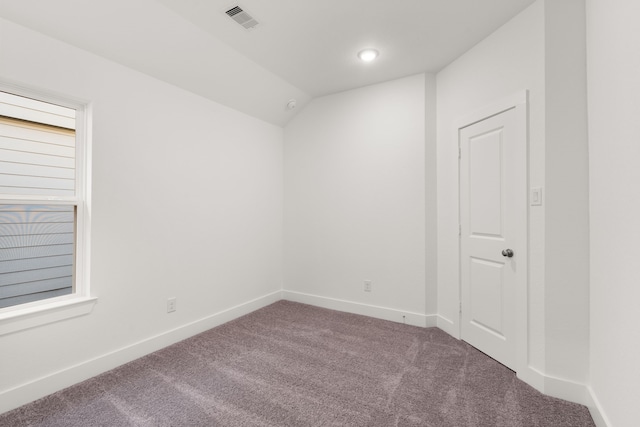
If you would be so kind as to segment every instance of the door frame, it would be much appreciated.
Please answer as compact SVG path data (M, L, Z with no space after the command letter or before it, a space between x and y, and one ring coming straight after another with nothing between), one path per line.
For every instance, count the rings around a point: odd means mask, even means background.
M516 284L515 300L516 308L516 334L515 338L516 354L516 370L518 376L526 375L528 367L528 335L529 313L528 307L529 257L529 241L528 237L529 223L529 166L528 91L523 90L482 108L458 120L455 125L455 141L458 146L458 218L459 228L461 223L460 201L461 195L460 167L461 131L465 128L511 109L515 109L516 125L515 135L517 171L521 171L515 179L515 186L522 191L517 191L515 203L516 207L514 250L518 255L518 264L515 276ZM459 306L458 321L458 337L462 338L462 240L459 232L458 243L458 302Z

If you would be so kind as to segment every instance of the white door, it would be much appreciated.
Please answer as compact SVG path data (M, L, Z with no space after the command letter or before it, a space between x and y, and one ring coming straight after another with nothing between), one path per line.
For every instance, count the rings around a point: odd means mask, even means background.
M462 339L513 370L516 366L516 270L519 251L516 239L520 222L517 217L522 212L516 204L522 198L515 192L525 190L517 187L527 170L518 170L522 163L518 157L525 151L516 145L524 143L518 135L516 109L512 108L459 130L460 158L460 175L461 333Z

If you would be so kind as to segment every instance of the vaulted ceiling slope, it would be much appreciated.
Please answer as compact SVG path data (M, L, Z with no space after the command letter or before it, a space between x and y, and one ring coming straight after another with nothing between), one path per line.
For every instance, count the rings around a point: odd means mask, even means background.
M240 0L111 0L103 2L90 0L1 0L0 16L109 59L281 127L312 98L423 72L437 72L529 5L535 0ZM238 5L260 22L254 30L247 31L224 12ZM380 51L380 58L373 63L365 64L357 60L356 53L364 47L374 47ZM289 99L298 100L298 108L292 111L285 109Z

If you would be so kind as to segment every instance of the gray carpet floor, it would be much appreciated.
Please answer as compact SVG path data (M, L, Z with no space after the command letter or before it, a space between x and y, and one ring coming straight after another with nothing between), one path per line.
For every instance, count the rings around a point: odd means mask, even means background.
M585 407L545 396L517 379L514 373L477 350L435 328L426 329L284 301L267 307L0 416L0 426L83 426L428 426L432 427L493 426L517 427L542 426L595 426Z

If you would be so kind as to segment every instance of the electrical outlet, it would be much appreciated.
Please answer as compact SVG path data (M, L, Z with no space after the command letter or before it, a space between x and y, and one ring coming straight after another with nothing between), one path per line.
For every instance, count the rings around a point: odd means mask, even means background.
M367 292L372 292L372 284L370 280L365 280L364 283L364 291Z
M177 309L177 300L174 296L173 298L169 298L167 301L167 313L175 312Z

